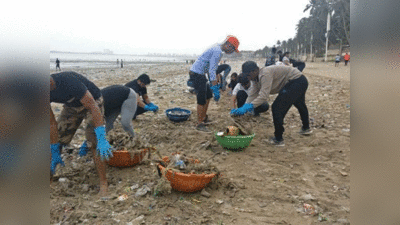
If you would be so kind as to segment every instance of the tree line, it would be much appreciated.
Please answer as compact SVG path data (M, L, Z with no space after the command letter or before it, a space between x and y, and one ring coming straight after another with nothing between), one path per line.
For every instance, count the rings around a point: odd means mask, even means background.
M296 33L295 37L284 40L278 40L275 46L271 46L282 50L283 51L288 51L295 55L300 54L310 54L311 50L318 57L324 56L325 52L328 14L330 15L330 29L328 37L328 46L336 46L341 47L350 45L350 0L310 0L309 4L305 7L304 12L309 11L311 16L300 19L296 27ZM255 53L264 57L270 52L270 47L266 46L262 49L258 49Z

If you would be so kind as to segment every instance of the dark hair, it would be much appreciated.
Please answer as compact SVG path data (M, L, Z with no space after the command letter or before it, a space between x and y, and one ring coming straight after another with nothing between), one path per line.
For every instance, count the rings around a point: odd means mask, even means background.
M274 55L275 54L277 50L274 46L271 51Z
M250 81L247 76L242 73L238 76L238 83L239 83L243 86L247 85Z
M242 64L242 70L243 74L247 75L248 74L253 71L257 69L259 69L259 68L255 62L253 61L246 61L246 62Z
M231 77L237 77L239 75L235 72L231 74Z
M146 85L150 84L150 79L148 75L147 74L143 74L141 75L136 79L139 80Z

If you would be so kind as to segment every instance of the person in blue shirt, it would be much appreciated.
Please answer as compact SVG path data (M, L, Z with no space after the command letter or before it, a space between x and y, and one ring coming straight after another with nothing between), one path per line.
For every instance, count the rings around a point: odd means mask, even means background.
M197 111L198 121L196 127L197 130L205 132L209 132L205 125L211 121L208 120L207 111L210 99L214 96L214 101L219 101L220 96L219 89L219 85L217 85L216 72L220 60L222 56L222 52L229 54L233 53L234 51L239 52L238 50L239 42L237 38L233 36L228 36L222 44L217 44L206 50L195 62L192 66L189 72L190 77L189 81L192 85L197 95ZM207 84L208 80L205 74L208 73L210 78L211 87Z

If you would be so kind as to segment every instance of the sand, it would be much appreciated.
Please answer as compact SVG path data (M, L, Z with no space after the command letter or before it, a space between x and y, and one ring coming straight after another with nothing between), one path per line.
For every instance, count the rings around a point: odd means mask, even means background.
M164 63L128 66L114 69L106 68L73 70L86 76L100 87L116 84L124 84L145 72L154 80L148 88L149 97L161 110L156 114L149 112L139 116L133 122L136 135L158 149L163 157L174 152L181 152L202 160L210 158L212 163L218 166L221 176L217 185L212 185L204 189L212 196L206 197L199 192L193 193L185 193L174 191L170 194L155 196L153 189L160 181L155 163L147 162L132 168L121 168L107 167L110 194L114 199L102 202L97 195L99 181L91 154L82 158L78 156L79 146L85 138L83 129L78 130L69 148L63 150L63 158L66 166L57 168L55 180L50 186L51 223L72 224L78 223L91 224L298 224L314 224L327 220L327 224L343 224L350 223L350 65L346 67L342 64L335 68L334 63L308 62L304 72L309 82L306 100L310 115L312 135L307 138L298 134L301 124L297 110L292 106L285 119L284 147L270 146L265 140L274 133L271 110L257 118L249 117L244 125L257 134L248 148L241 152L226 151L218 145L213 134L199 132L194 129L196 118L196 96L189 93L186 83L190 65L183 63ZM219 103L211 101L208 113L211 120L216 121L208 127L214 131L223 131L228 125L233 125L229 118L230 97L224 92ZM179 107L191 110L192 114L188 121L177 123L170 122L165 115L165 109ZM239 73L243 60L227 61L232 67L232 72ZM145 196L135 196L138 189L152 189ZM60 104L51 104L56 116L60 113L61 108ZM304 211L304 204L308 204L316 210ZM125 194L128 198L122 202L116 198ZM255 59L259 65L264 65L264 59ZM275 96L270 96L271 105ZM118 119L114 126L120 126Z

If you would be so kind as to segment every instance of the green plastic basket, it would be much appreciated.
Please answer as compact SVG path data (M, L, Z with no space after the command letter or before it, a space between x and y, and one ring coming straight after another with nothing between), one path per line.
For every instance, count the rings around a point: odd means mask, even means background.
M221 137L216 134L219 132L215 132L215 135L216 139L220 145L224 148L231 150L241 150L249 146L251 142L255 135L255 133L254 133L251 135L247 135L229 136L225 136Z

